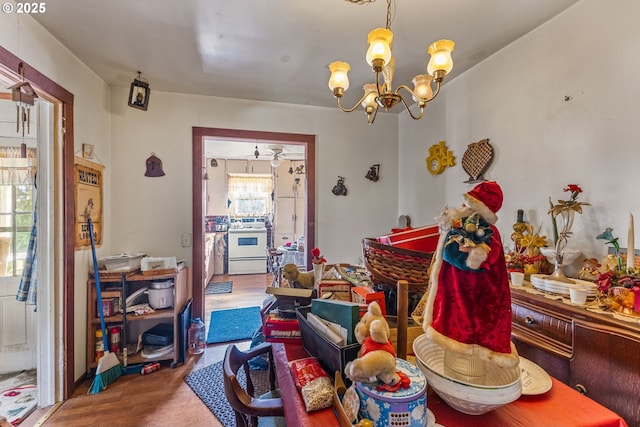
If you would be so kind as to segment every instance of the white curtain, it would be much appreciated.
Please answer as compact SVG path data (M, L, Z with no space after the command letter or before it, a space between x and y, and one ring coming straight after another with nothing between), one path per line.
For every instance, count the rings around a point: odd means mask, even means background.
M0 185L33 185L35 181L37 162L35 155L35 149L28 149L26 158L21 158L21 152L19 147L0 147Z
M273 191L273 180L271 175L265 174L229 174L228 179L228 187L229 195L233 197L248 196L254 197L268 195Z

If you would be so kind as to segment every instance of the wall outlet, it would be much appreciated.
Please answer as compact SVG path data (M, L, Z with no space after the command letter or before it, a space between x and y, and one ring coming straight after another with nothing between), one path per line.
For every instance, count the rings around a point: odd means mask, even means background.
M182 247L190 247L191 245L191 234L189 233L183 233L182 236Z

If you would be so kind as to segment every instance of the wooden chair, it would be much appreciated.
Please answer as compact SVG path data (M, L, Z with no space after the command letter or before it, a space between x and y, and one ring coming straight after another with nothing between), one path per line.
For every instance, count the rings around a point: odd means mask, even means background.
M237 427L257 427L259 423L258 417L278 417L269 425L285 426L283 404L275 384L275 370L270 343L263 343L245 352L241 351L236 345L229 345L226 350L223 365L224 384L226 397L235 414ZM248 361L256 357L267 353L269 364L269 392L260 396L255 396L255 387L251 379ZM237 376L239 369L243 369L246 379L246 388L239 382Z
M282 263L283 253L278 251L276 248L267 248L267 272L274 275L272 283L272 287L273 286L278 288L282 280Z

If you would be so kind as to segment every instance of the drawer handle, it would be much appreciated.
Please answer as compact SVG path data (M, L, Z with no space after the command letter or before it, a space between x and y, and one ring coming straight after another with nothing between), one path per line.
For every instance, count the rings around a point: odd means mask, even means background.
M580 393L584 395L587 395L587 390L585 386L581 384L577 384L575 387L576 390Z
M531 325L535 322L533 317L531 315L527 315L526 317L525 315L524 321L527 325Z

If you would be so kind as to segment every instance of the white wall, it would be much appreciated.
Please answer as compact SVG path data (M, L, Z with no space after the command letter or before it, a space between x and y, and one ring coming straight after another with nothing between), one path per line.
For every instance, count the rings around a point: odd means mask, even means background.
M108 184L110 177L109 157L110 121L108 109L109 95L106 84L84 64L56 40L28 15L24 15L0 13L0 45L70 92L74 95L74 127L75 141L74 152L81 156L80 150L83 142L93 144L97 161L106 165L105 180ZM76 251L75 290L75 300L74 315L76 320L74 365L75 379L78 379L85 370L86 364L86 295L88 272L91 255L89 250ZM107 233L103 245L98 251L100 257L109 253L109 237ZM104 203L106 207L111 206L109 189L107 184ZM105 213L106 231L110 228L109 213L108 208ZM53 290L55 284L49 284ZM42 282L39 286L47 286ZM60 153L60 146L56 151Z
M400 120L400 211L428 221L446 205L457 206L460 202L460 195L470 189L460 162L468 144L488 137L496 155L485 177L499 181L505 194L498 225L504 241L509 244L517 209L525 210L525 219L537 226L542 223L542 233L552 239L548 200L567 199L569 194L562 191L569 183L579 184L584 191L579 200L591 203L575 220L569 247L581 249L586 256L601 259L606 252L606 243L594 237L611 226L622 247L626 247L629 213L640 219L640 199L636 194L639 180L640 130L636 121L640 112L637 97L640 87L637 71L640 67L640 28L636 22L640 12L640 3L634 0L619 0L613 5L599 0L583 0L454 80L446 82L438 99L428 107L428 119L414 125L405 114ZM426 172L423 157L417 155L442 138L458 158L458 165L435 177Z
M316 135L316 244L329 262L360 262L362 238L386 233L397 223L398 153L397 149L398 117L392 114L379 114L373 127L367 125L364 113L343 113L336 109L258 102L170 93L154 92L152 82L148 111L142 111L126 106L128 88L111 88L112 110L112 161L119 173L112 175L113 201L111 212L114 226L111 232L114 251L142 251L154 256L176 256L191 261L191 247L181 248L181 235L192 231L192 195L191 191L192 163L192 126L211 127L308 134ZM162 160L165 176L158 178L145 178L145 160L153 153ZM349 192L347 196L336 196L330 193L339 176L343 176ZM370 165L381 163L381 179L375 183L364 179Z

